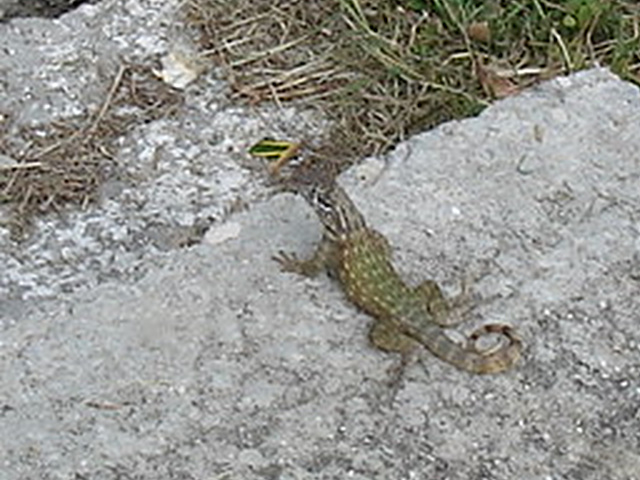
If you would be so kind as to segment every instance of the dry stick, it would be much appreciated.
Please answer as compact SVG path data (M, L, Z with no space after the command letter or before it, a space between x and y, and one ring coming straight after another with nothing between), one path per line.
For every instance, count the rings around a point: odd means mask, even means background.
M269 18L271 14L264 13L266 14L260 14L249 18L243 19L230 25L226 26L220 27L220 33L228 31L236 31L236 29L245 25L248 25L252 23L256 24L256 23L265 18Z
M37 159L42 157L64 145L76 139L84 131L78 130L73 134L66 138L47 147L32 155L31 159Z
M302 75L309 71L311 75L315 75L319 72L327 71L333 74L332 70L339 71L335 64L325 59L320 60L312 61L296 67L286 70L264 67L256 70L256 74L267 75L277 75L275 79L277 81L284 81L284 79Z
M306 40L309 36L304 36L299 38L283 44L258 52L243 59L238 60L229 64L233 68L241 66L259 60L263 59L286 50L299 44Z
M127 68L125 65L121 64L107 96L96 118L91 126L87 129L87 133L91 134L97 127L100 122L103 118L112 102L114 96L116 92L122 81L123 75Z
M285 90L329 76L340 71L339 69L334 69L332 70L315 72L308 75L295 78L287 79L288 75L284 74L271 80L263 80L247 86L242 89L244 91L258 90L267 87L272 87L275 85L278 90ZM317 85L316 89L320 89Z
M0 196L4 198L4 197L8 195L8 193L11 189L15 183L17 178L18 178L18 171L16 170L7 183L7 184L3 190L0 194Z
M255 39L251 37L246 37L238 40L230 41L223 40L221 45L204 51L200 52L198 56L205 57L212 54L221 53L222 50L226 50L230 51L234 47L240 46Z
M29 201L32 195L33 189L32 185L30 184L29 184L25 195L21 204L19 207L19 212L24 212Z
M42 162L27 162L25 163L21 163L13 165L8 165L0 166L0 172L3 171L7 171L20 170L34 168L38 168L42 166Z
M591 58L590 59L593 63L596 59L596 55L595 48L592 42L592 36L595 29L600 19L601 14L599 11L595 16L586 32L585 36L585 40L588 51Z
M374 31L369 24L363 11L358 1L359 0L342 0L341 3L347 12L357 24L356 27L347 15L342 15L342 17L347 24L352 30L357 32L359 27L368 35L381 41L392 47L398 46L394 42Z
M112 100L116 90L121 82L126 66L121 65L106 99L96 119L88 129L80 129L68 137L47 147L36 153L32 157L32 159L38 159L66 144L71 142L81 135L90 134L95 130L105 114Z
M279 99L278 94L275 87L274 86L272 82L268 83L268 87L269 89L274 102L275 103L278 110L281 111L283 110L283 106Z
M573 62L571 60L570 55L566 46L561 36L555 28L551 28L551 34L558 43L560 48L566 64L570 72L574 70Z

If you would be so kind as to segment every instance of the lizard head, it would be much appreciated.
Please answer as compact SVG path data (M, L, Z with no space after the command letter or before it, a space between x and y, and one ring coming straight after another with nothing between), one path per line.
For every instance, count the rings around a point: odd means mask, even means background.
M284 179L279 182L280 191L288 191L302 196L314 210L325 229L325 235L334 240L339 241L355 231L366 228L364 220L358 209L335 179L337 173L329 164L311 159L295 167L288 178Z
M325 234L330 238L334 240L339 240L344 238L353 232L366 228L364 220L361 214L343 189L334 181L329 184L314 184L306 186L297 192L305 199L314 210L325 229Z

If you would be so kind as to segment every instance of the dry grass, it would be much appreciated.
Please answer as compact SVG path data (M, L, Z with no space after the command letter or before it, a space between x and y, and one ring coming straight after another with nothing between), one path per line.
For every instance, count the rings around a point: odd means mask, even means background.
M638 82L640 67L638 21L640 8L632 2L595 0L573 0L555 3L547 0L523 0L519 1L425 0L185 0L185 20L199 29L202 54L215 60L225 70L236 97L250 103L295 101L317 108L334 120L335 126L326 138L313 141L315 150L330 159L340 158L346 164L361 156L380 153L412 133L427 129L444 121L476 114L495 98L510 95L539 80L587 67L597 61L609 66L625 78Z
M103 106L94 114L36 128L22 128L15 137L9 137L10 123L8 118L0 126L0 153L15 159L16 163L0 166L0 203L9 204L12 208L10 226L14 239L23 239L35 214L58 211L70 205L84 207L98 199L100 185L116 168L114 157L115 141L134 126L171 114L181 103L183 97L153 76L149 68L135 65L122 65L109 87Z
M224 71L237 100L254 104L269 100L277 104L292 101L317 109L333 120L333 127L324 138L304 139L314 151L338 169L363 156L380 153L414 132L422 131L447 120L475 115L495 98L510 95L543 78L568 73L599 62L629 80L640 83L640 6L635 2L619 0L515 0L184 0L184 20L198 31L203 57L215 60ZM69 205L85 206L98 198L101 183L115 168L113 143L131 127L172 113L181 102L181 96L141 66L126 65L105 88L107 95L102 108L90 115L35 129L23 129L16 137L9 118L0 117L0 152L18 162L0 165L0 203L11 205L14 237L22 238L35 213L57 211Z

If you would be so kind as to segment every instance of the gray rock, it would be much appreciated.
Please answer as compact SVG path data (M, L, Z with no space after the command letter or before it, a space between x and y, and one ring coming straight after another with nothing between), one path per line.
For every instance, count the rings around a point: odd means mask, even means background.
M371 319L348 304L335 282L324 276L308 280L279 272L270 255L280 249L310 254L322 231L303 200L289 195L269 197L244 152L247 146L266 134L313 135L320 121L299 111L242 109L226 100L224 85L210 72L185 89L185 107L177 116L137 126L122 139L116 159L126 175L109 185L101 205L41 219L29 244L15 245L0 225L0 478L140 478L302 478L595 479L629 480L640 472L639 355L638 169L640 96L637 88L600 69L556 79L493 105L477 118L452 122L408 140L385 158L370 159L341 178L370 223L390 238L397 266L410 283L433 277L452 293L465 273L476 273L478 304L462 331L491 320L513 323L523 335L527 350L519 367L505 374L479 377L460 372L422 352L394 383L399 358L373 350L365 339ZM170 52L173 41L169 3L137 1L83 7L55 22L18 19L0 26L14 57L0 52L0 111L11 112L21 125L45 124L99 104L109 81L98 73L118 58L138 62ZM204 243L183 248L183 236L212 223ZM67 41L68 50L48 46L52 38ZM239 203L251 209L233 213Z

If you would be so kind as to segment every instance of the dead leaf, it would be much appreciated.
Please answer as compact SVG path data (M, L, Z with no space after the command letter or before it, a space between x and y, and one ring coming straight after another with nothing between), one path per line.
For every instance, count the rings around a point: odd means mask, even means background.
M522 89L516 82L505 76L501 76L496 70L489 66L485 66L479 61L475 61L475 73L486 94L494 98L504 98L518 93Z
M476 41L487 43L491 42L491 31L489 25L487 21L480 22L474 22L469 25L467 29L467 33L470 39Z

